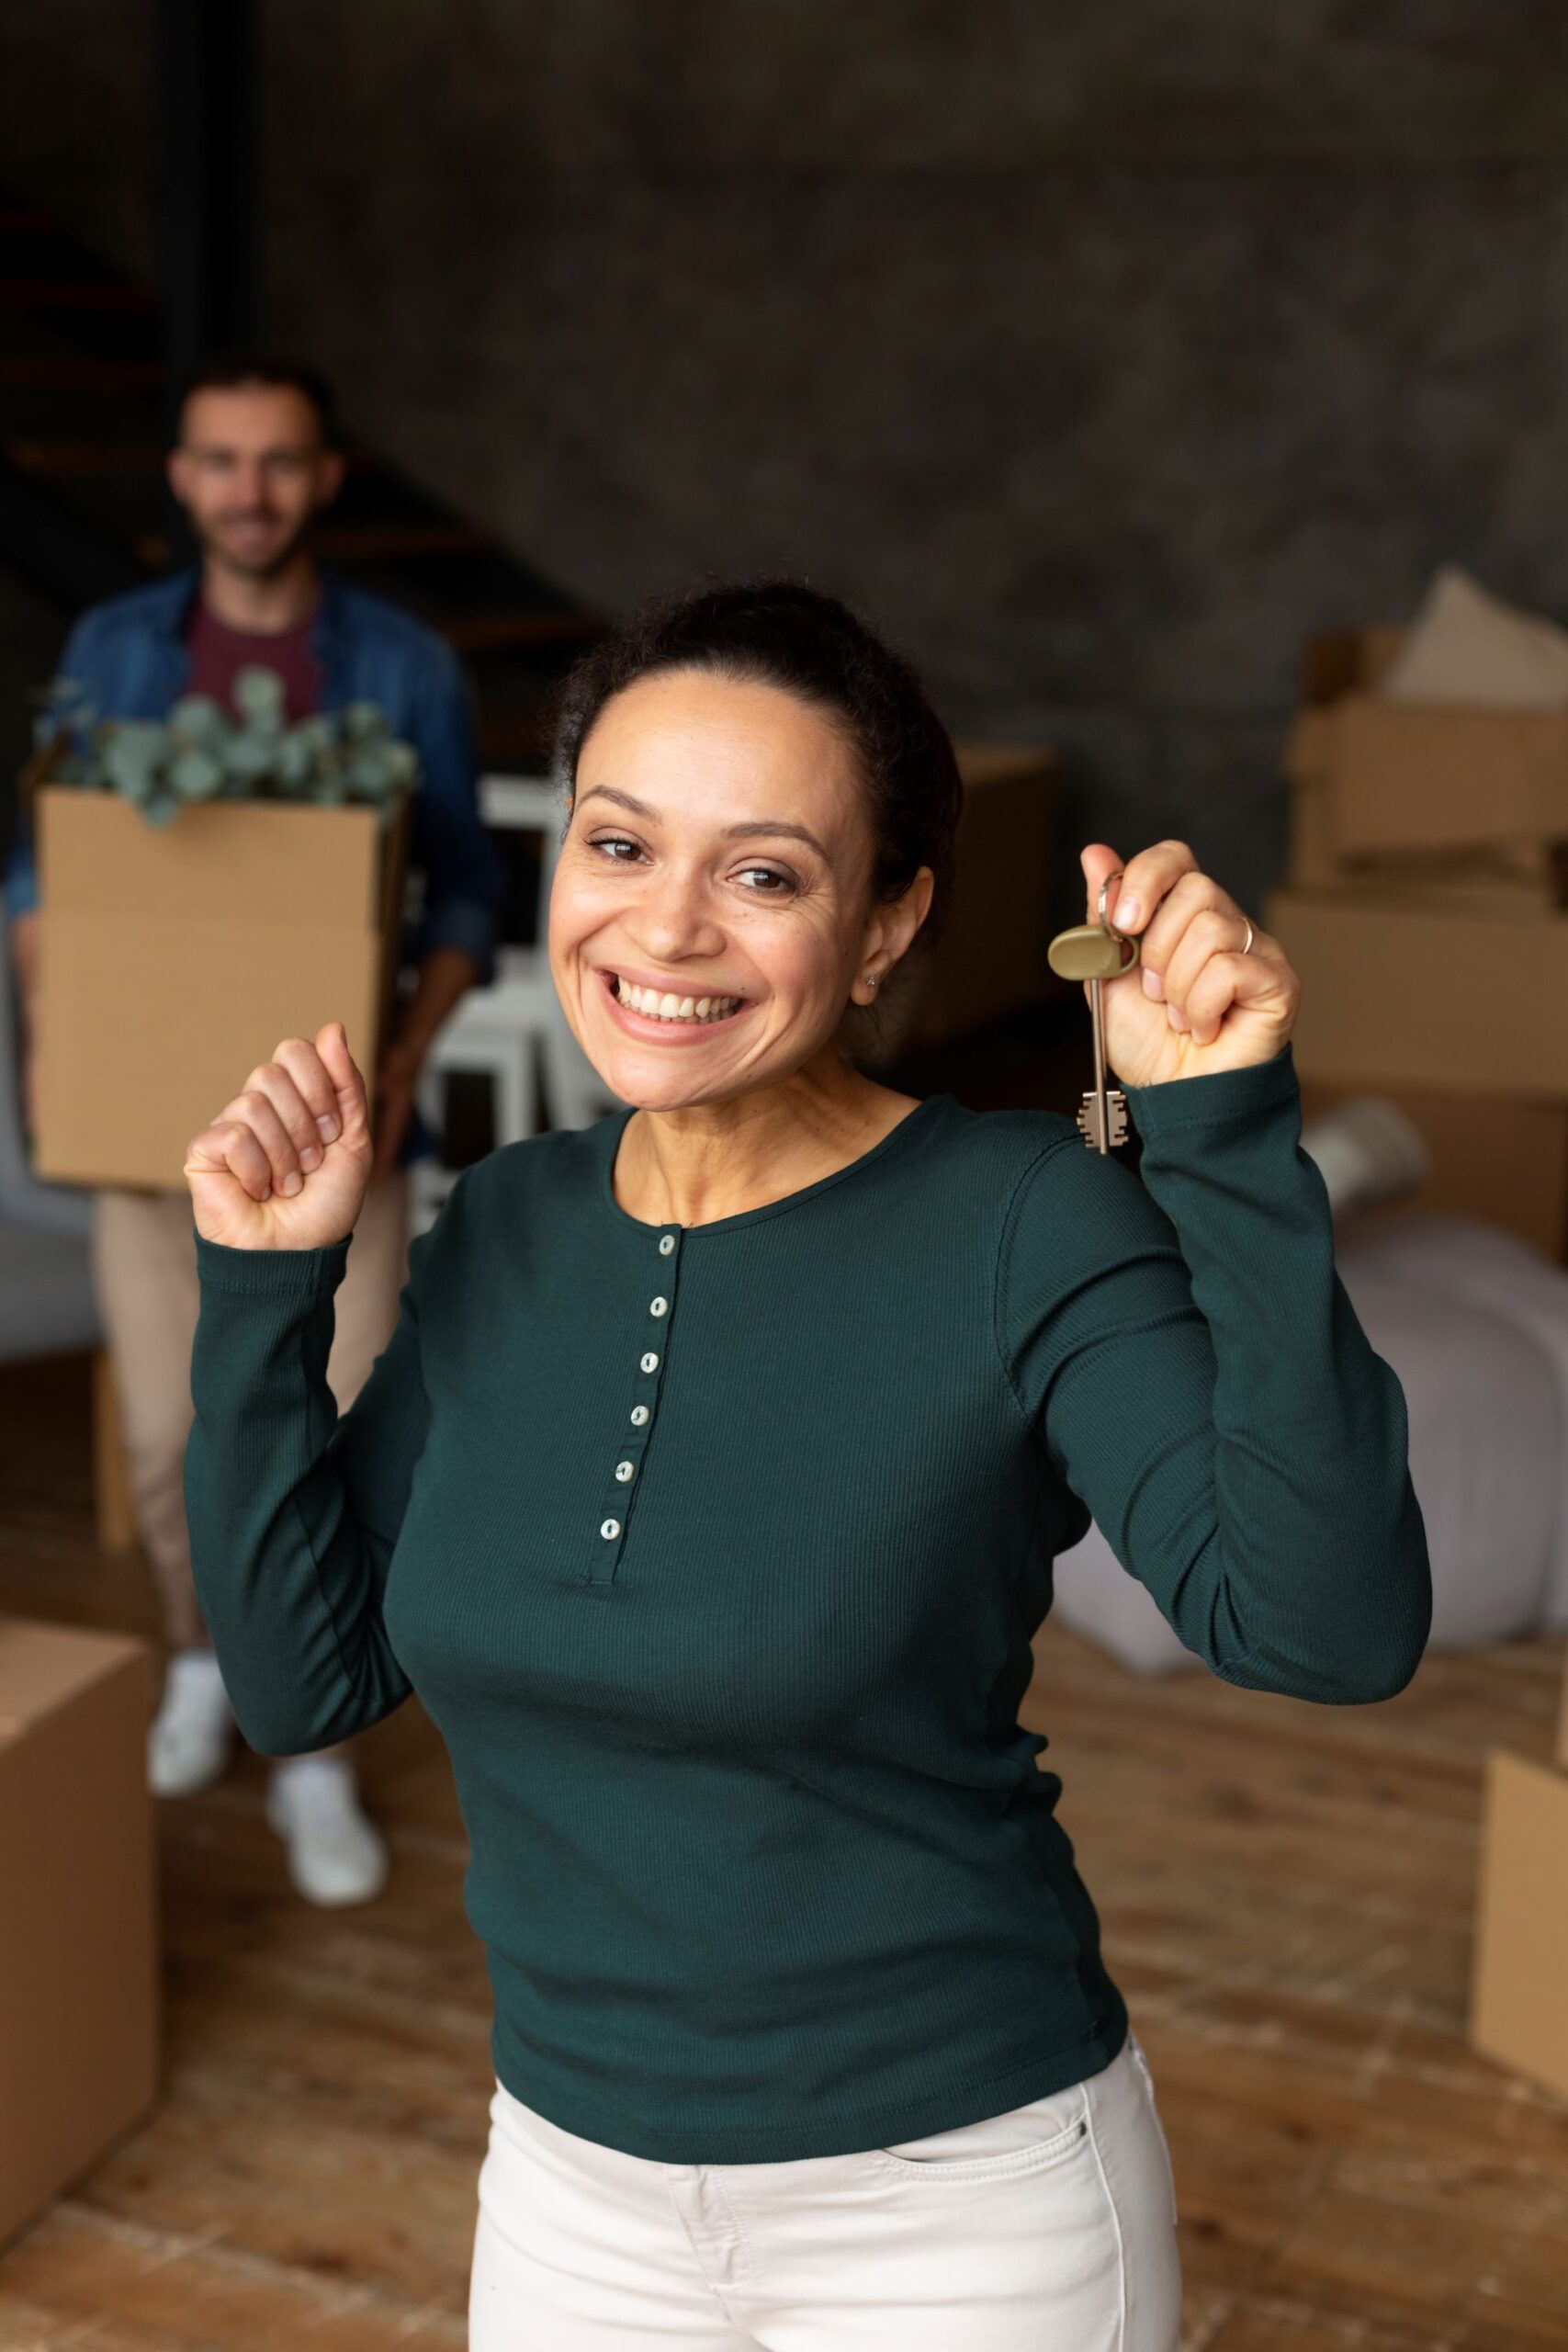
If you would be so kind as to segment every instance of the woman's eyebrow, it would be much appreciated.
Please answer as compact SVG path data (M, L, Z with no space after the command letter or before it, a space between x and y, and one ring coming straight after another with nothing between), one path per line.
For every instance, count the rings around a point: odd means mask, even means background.
M590 788L581 796L579 806L584 805L588 799L597 797L604 797L615 802L637 814L657 821L657 812L649 806L637 799L632 796L617 789L604 786L598 786Z
M776 835L796 839L810 846L827 864L829 853L816 836L807 829L797 824L782 820L752 820L737 823L726 829L728 837L748 837L761 835Z
M728 838L764 835L780 835L802 840L828 863L828 852L818 837L802 826L783 820L743 820L725 829ZM580 805L595 797L605 797L654 822L660 821L658 812L650 806L615 787L595 786L583 794Z

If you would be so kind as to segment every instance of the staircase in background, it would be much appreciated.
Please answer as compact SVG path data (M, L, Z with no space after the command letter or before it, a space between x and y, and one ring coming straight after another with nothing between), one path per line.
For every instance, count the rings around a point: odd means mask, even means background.
M115 273L48 215L0 191L0 560L61 605L62 624L82 605L186 560L163 473L165 392L159 296ZM478 693L484 766L511 770L538 765L547 743L555 690L575 653L604 632L604 616L581 609L510 551L350 435L345 485L321 530L320 551L349 578L401 604L445 636L463 659Z
M0 189L0 561L60 605L62 628L83 605L134 584L183 559L170 538L178 518L164 483L164 321L157 294L118 275L50 217ZM365 446L351 441L345 485L321 531L321 551L350 578L402 604L446 637L462 658L478 692L483 767L513 775L541 766L548 743L557 689L575 653L604 633L604 617L581 608L505 548ZM978 1107L1077 1098L1081 1048L1075 1034L1062 1048L1060 1069L1041 1066L1077 994L1046 983L1043 1001L935 1045L906 1043L881 1076L917 1094L949 1090ZM513 878L499 926L503 945L536 945L542 864L536 832L492 827ZM458 1136L447 1159L457 1167L491 1148L479 1128ZM986 915L972 924L984 954Z

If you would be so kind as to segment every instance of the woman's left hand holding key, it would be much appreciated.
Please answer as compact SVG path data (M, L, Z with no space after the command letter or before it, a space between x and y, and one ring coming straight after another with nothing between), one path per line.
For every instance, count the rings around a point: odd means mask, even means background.
M1106 1060L1123 1087L1143 1087L1269 1062L1281 1051L1295 1024L1302 984L1276 939L1255 927L1247 948L1248 918L1217 882L1201 871L1189 844L1167 839L1137 854L1106 892L1105 919L1117 931L1139 937L1141 960L1125 973L1101 983ZM1098 922L1100 886L1123 864L1115 850L1097 842L1079 852L1088 885L1089 922Z

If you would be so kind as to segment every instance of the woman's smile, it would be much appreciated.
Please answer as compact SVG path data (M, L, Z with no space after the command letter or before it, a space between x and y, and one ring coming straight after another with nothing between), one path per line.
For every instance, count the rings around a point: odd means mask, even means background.
M735 1025L752 1007L752 999L695 991L660 990L624 979L614 968L601 967L601 978L616 1023L631 1035L667 1044L687 1043Z

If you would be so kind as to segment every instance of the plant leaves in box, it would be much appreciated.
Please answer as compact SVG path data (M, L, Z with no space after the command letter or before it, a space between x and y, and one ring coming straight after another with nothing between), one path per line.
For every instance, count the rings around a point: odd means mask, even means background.
M169 765L168 781L174 794L179 800L195 800L212 797L218 790L222 779L222 770L219 762L208 752L193 747L178 752Z
M275 736L282 732L285 722L286 692L283 680L278 673L261 665L247 665L237 671L232 686L232 698L243 723L255 731Z
M348 743L357 745L384 739L389 732L384 715L377 704L361 700L345 705L342 714L344 737Z
M230 735L223 751L224 766L220 771L220 781L226 770L229 792L234 797L256 797L256 788L278 774L281 739L270 740L236 730Z
M232 730L225 711L213 696L198 694L183 697L174 705L169 714L168 726L170 733L182 745L216 752Z
M298 797L308 784L311 774L316 753L302 728L297 727L285 732L276 748L276 773L279 783L291 797Z
M106 724L99 731L104 778L110 788L144 808L153 799L155 783L169 749L166 729L153 722L127 721Z
M348 779L354 797L376 800L382 799L395 788L396 779L384 745L372 745L361 749L347 765Z
M264 665L248 665L235 680L236 715L208 695L186 695L173 707L166 722L96 719L83 689L65 678L53 680L38 728L40 751L52 745L48 779L120 794L156 825L167 824L186 804L210 798L281 798L302 804L339 807L355 798L375 805L383 829L397 789L418 790L422 775L415 747L392 736L380 707L362 700L337 713L313 713L293 727L286 726L286 695L282 677Z

